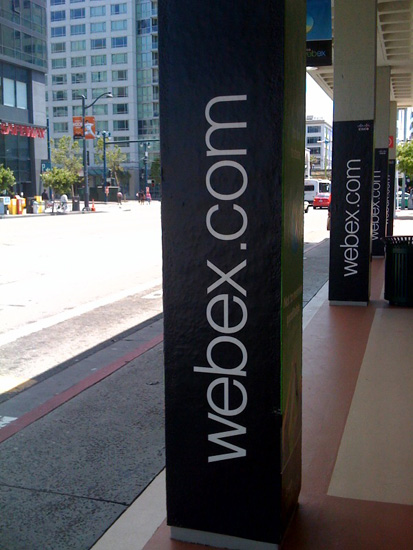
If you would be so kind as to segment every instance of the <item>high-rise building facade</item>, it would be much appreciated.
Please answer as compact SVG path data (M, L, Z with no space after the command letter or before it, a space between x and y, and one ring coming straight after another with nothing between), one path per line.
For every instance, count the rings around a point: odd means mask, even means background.
M46 0L0 0L0 163L12 170L16 180L15 191L30 196L38 194L41 188L40 179L41 160L47 158L46 108L45 103L45 76L47 68L46 27Z
M65 135L73 135L73 117L82 115L82 95L86 97L86 108L105 92L112 92L113 98L102 97L92 106L86 109L86 115L95 117L97 135L106 132L110 135L108 147L114 144L119 145L126 156L121 189L133 198L137 191L144 186L143 176L145 168L149 178L156 143L152 140L159 138L159 110L154 113L154 88L157 84L157 2L137 0L48 0L50 8L48 12L49 57L46 101L52 139L57 140ZM91 186L102 184L103 169L95 160L94 149L95 142L89 139L88 148L90 162L89 173ZM146 159L144 153L145 147L148 154Z
M316 163L311 162L312 168L320 172L323 171L326 176L331 176L332 158L332 126L322 118L309 115L306 118L306 146L310 151L310 159L312 156Z

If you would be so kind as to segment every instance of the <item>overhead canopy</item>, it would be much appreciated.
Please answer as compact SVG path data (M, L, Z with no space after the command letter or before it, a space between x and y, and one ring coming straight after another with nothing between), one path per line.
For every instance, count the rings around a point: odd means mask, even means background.
M377 7L377 66L389 66L391 70L391 101L396 101L399 108L413 106L413 0L378 0ZM311 76L333 100L334 81L333 66L314 68L308 72ZM333 30L333 60L334 58L334 0L332 0Z

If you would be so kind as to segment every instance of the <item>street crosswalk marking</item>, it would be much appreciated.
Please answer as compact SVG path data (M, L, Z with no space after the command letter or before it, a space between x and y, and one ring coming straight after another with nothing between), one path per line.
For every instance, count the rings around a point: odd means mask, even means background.
M1 416L0 417L0 429L3 428L9 424L17 419L17 417Z

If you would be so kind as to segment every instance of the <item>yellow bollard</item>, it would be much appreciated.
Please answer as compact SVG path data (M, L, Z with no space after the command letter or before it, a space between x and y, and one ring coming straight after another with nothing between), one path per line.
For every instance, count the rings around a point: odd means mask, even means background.
M16 215L17 213L17 200L13 198L12 198L9 205L9 213L12 215Z

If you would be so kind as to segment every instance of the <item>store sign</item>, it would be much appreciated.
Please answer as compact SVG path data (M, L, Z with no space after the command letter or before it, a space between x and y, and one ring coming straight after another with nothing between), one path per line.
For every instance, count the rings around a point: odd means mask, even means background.
M46 128L21 124L18 124L6 122L0 122L0 133L3 135L19 135L23 137L38 138L45 138Z
M306 65L310 67L328 66L332 65L332 25L331 4L331 0L307 0L307 20L306 25L307 37L306 54L307 60Z

